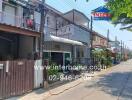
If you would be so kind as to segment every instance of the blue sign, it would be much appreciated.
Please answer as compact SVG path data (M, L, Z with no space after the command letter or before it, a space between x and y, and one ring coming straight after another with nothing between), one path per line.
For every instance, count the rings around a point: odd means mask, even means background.
M100 7L92 11L92 15L94 16L94 20L108 20L106 21L111 20L111 17L110 10L105 7Z

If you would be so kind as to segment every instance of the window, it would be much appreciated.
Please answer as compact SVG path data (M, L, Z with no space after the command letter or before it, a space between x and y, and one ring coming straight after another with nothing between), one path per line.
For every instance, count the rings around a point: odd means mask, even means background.
M81 57L84 57L84 52L82 47L80 51L81 55L80 53Z
M57 22L57 28L59 29L61 26L60 22L58 20Z
M96 36L94 34L93 39L93 41L96 41Z
M47 17L46 24L47 22L47 26L49 26L50 17Z
M69 26L69 30L70 32L70 28Z

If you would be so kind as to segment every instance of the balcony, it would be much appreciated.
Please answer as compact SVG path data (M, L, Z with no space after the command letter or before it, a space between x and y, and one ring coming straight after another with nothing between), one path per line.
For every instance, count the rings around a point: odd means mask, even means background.
M19 16L15 16L7 13L5 12L0 12L0 23L1 25L5 25L19 29L22 29L34 32L39 32L39 30L40 24L36 23L32 20L31 19L27 19L26 17Z
M50 32L49 30L51 30L47 28L48 31L46 31L47 34L51 34L55 36L69 39L82 42L88 44L90 43L90 33L86 30L76 25L71 24L67 24L69 25L66 25L57 29L57 32L54 28L54 31L53 28Z

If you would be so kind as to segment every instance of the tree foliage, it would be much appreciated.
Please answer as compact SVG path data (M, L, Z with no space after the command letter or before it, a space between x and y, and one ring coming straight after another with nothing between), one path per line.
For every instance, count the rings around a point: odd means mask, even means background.
M112 22L115 24L127 25L131 25L132 23L132 0L109 0L106 5L108 8L109 9L111 10L112 18ZM128 27L129 29L132 27Z
M103 49L93 49L92 52L93 57L101 59L99 60L104 62L102 63L107 66L112 66L112 59L110 51L109 51L105 48L101 48Z

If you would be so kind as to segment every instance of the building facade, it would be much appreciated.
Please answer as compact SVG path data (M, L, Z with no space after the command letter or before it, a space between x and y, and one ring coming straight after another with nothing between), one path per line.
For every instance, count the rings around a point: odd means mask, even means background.
M31 20L28 20L28 18L24 16L24 9L27 7L23 5L16 2L14 2L11 0L1 0L0 3L0 46L0 59L2 60L6 60L10 59L14 60L19 59L34 59L34 54L36 51L36 41L39 36L40 38L40 33L34 28L33 28Z
M80 17L79 16L80 20L81 24L80 25L75 21L74 23L70 20L67 19L72 19L68 17L73 17L68 13L64 14L51 7L48 5L46 5L47 13L46 11L45 24L45 28L44 32L45 36L44 47L44 58L49 62L51 61L57 63L57 64L66 65L70 63L71 62L80 63L84 64L88 62L86 61L90 56L89 57L90 53L89 47L90 43L90 33L88 29L88 27L84 27L82 24L89 23L89 19L81 13L79 11L76 16L75 14L74 16L79 17L77 16L83 15ZM37 22L41 21L40 20L40 16L41 16L39 12L35 12L35 23L41 24ZM70 16L67 15L69 14ZM78 15L79 13L80 15ZM66 15L68 16L65 16ZM81 21L82 19L82 22ZM62 59L59 59L60 58Z
M81 12L74 9L65 13L62 13L48 5L45 6L46 7L45 25L44 26L45 41L44 41L44 58L46 58L47 61L52 60L54 62L54 61L59 64L60 63L61 65L65 65L65 62L67 62L67 60L66 59L69 59L71 61L77 62L77 60L79 60L79 62L86 63L86 59L89 59L90 58L90 30L89 30L89 22L90 20L82 13ZM15 48L13 46L9 49L8 50L12 49L10 52L12 52L11 55L15 54L15 56L19 56L19 58L26 58L30 56L33 56L31 58L34 58L34 53L36 53L39 52L39 36L40 36L39 29L40 28L40 19L41 18L40 7L39 6L37 8L33 9L33 5L29 5L28 2L18 2L13 0L4 0L0 2L0 22L2 26L2 24L5 24L8 25L10 27L11 26L17 29L22 29L23 31L29 31L29 33L27 32L26 34L25 32L21 32L21 33L18 32L15 32L15 34L12 35L18 35L18 37L19 39L18 40L16 39L16 44L14 44ZM107 47L107 38L103 36L96 32L93 32L93 46L91 47L96 48L96 47ZM5 52L4 48L7 48L7 47L3 47L3 50L1 49L1 54L3 54L3 51ZM62 60L61 61L55 61L55 59L61 58ZM28 46L29 48L24 48L25 46ZM16 44L21 47L16 47ZM2 32L4 32L5 30L3 31L3 28L1 34L3 34ZM14 48L15 49L16 48L16 51L11 48ZM17 50L18 53L17 54L15 54ZM7 43L7 44L11 45L10 43ZM15 53L13 53L12 51L14 51ZM14 37L17 37L17 36L14 36ZM6 53L4 53L5 55L8 51ZM7 32L8 35L9 33ZM1 41L3 41L2 39ZM15 38L14 41L15 41ZM12 33L13 33L14 31ZM5 43L6 43L7 41Z
M102 35L96 32L93 32L93 41L92 45L93 43L93 48L107 48L108 46L107 47L108 43L108 39Z

